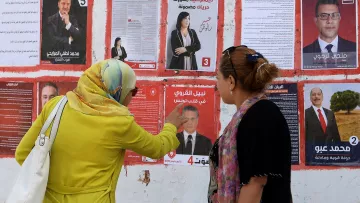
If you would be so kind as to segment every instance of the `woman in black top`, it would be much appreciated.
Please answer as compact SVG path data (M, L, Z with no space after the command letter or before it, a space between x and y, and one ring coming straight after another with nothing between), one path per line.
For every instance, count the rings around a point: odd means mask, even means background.
M195 30L190 29L190 14L186 12L181 12L178 16L177 20L176 29L171 32L171 44L173 55L171 59L170 65L167 69L190 70L198 70L195 54L196 51L200 50L201 45Z
M124 47L122 46L121 45L121 39L122 38L118 37L115 39L114 46L111 51L111 58L114 58L120 60L124 62L125 58L127 58L127 54Z
M292 203L291 186L291 152L290 133L286 120L277 105L266 98L265 89L277 76L279 71L275 64L271 64L259 53L244 46L229 48L223 52L217 77L217 87L224 103L236 105L238 110L220 137L216 140L210 153L210 180L208 194L208 200L212 203Z

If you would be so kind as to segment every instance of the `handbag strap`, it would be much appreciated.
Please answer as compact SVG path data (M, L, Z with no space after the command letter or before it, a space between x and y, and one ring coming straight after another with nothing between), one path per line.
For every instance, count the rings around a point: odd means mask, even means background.
M67 102L68 101L66 96L64 96L60 102L60 106L59 107L57 110L55 119L53 124L52 127L50 135L50 150L56 137L60 121L65 105Z
M62 101L67 98L64 97L66 96L64 96L57 104L49 115L47 119L42 127L41 132L40 130L40 135L43 134L45 134L46 130L47 130L54 119L60 106Z

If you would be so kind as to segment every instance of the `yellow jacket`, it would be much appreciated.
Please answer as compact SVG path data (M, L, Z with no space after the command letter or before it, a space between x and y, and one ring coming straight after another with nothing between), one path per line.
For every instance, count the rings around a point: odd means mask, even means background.
M156 159L163 157L168 152L177 148L179 144L176 134L177 130L174 125L167 123L159 134L155 136L147 132L134 121L134 117L130 116L92 116L81 113L73 109L66 103L60 123L57 136L52 147L50 162L50 171L47 189L44 201L46 203L95 203L115 203L115 192L118 179L124 159L125 152L126 148L145 156ZM43 110L21 141L17 148L15 155L16 160L21 165L29 154L46 119L61 97L60 96L53 99L46 104Z

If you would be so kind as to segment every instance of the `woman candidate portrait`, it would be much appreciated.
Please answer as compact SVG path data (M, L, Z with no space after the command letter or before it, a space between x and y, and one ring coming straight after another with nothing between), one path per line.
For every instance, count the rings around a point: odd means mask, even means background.
M124 62L124 61L127 57L127 54L125 49L121 44L121 38L119 37L117 37L114 42L114 47L112 47L111 54L111 58L114 58Z
M178 16L176 25L176 29L171 32L171 44L172 56L170 64L168 69L189 70L198 70L197 62L196 59L195 52L201 49L201 45L195 30L190 29L190 14L187 12L181 12Z

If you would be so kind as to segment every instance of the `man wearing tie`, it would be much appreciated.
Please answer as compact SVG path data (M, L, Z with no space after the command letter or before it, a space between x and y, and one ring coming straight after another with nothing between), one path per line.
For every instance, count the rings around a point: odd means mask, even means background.
M48 18L47 26L48 34L51 44L51 51L59 52L70 51L77 51L76 47L81 39L81 33L77 21L75 17L69 14L71 6L71 0L58 0L58 5L59 11L53 15ZM66 61L58 60L51 58L52 63L71 63L70 60ZM59 56L55 58L61 58L63 57ZM68 55L63 58L69 57Z
M317 144L322 146L330 144L335 144L341 142L339 131L337 126L336 119L334 113L330 110L323 107L322 106L323 97L323 93L321 89L316 87L311 90L310 95L310 99L312 103L312 106L305 110L305 129L306 145L310 143L313 149ZM306 159L309 163L311 159L311 153L306 152Z
M198 109L194 106L188 105L183 108L183 116L184 116L189 119L188 120L184 125L183 124L184 130L176 135L180 143L180 144L176 151L177 154L196 155L203 155L208 156L212 146L211 140L205 136L204 136L200 134L196 131L198 123L199 115Z
M318 38L312 43L303 48L303 53L328 53L330 54L338 52L356 52L356 43L351 41L346 40L338 36L338 32L341 19L341 16L339 8L339 4L337 0L318 0L317 4L316 4L314 21L319 32Z

